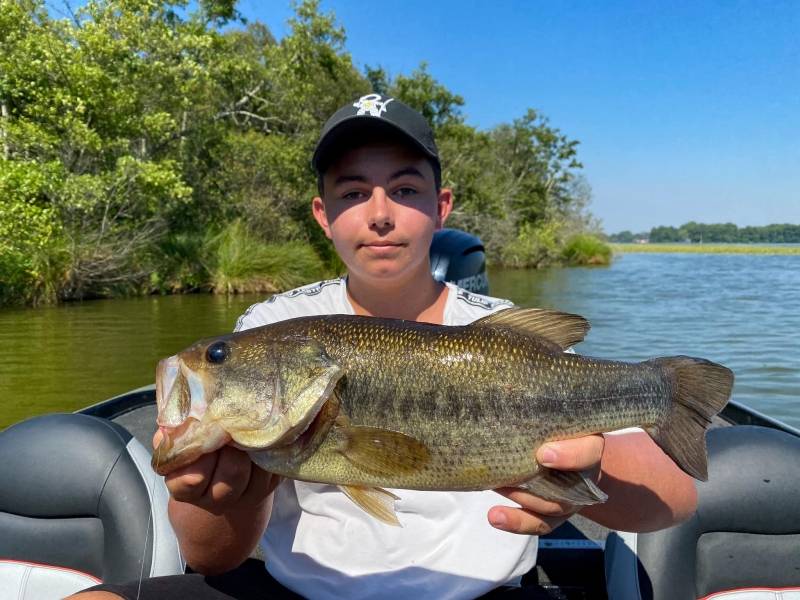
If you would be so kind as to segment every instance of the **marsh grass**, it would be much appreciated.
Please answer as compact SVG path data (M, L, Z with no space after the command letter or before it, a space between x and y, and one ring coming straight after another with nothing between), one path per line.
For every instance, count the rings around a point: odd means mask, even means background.
M611 245L615 252L624 253L696 253L719 254L749 254L772 255L800 255L800 245L796 246L741 244L624 244L617 243Z
M593 235L585 234L577 234L568 240L562 252L562 256L565 262L571 266L605 266L610 264L613 254L612 249L609 245Z
M322 261L308 243L293 241L280 244L266 244L252 234L242 222L238 221L229 225L219 234L211 238L208 243L210 286L215 293L245 293L250 292L273 293L290 289L323 278L328 274Z

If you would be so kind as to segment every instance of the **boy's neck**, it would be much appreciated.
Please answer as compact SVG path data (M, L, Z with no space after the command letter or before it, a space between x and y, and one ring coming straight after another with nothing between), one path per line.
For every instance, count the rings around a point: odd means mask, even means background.
M448 291L448 287L429 276L421 281L415 281L411 284L401 284L393 286L385 282L373 283L358 279L350 275L347 280L347 292L348 298L356 314L362 315L410 320L439 324L443 324L444 312Z

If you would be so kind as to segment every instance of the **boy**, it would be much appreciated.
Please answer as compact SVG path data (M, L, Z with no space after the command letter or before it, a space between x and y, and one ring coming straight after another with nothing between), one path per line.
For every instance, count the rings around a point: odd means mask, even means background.
M144 582L141 598L192 595L201 598L287 597L288 589L310 598L472 598L514 585L535 563L537 535L547 533L577 511L577 507L543 500L519 489L464 493L401 491L397 508L403 528L392 528L370 518L334 487L287 480L283 482L252 465L245 453L227 446L166 478L171 495L170 516L188 564L197 572L220 577L182 576ZM433 280L427 255L434 230L442 227L453 206L451 191L441 188L441 170L433 135L423 117L399 101L372 93L337 111L325 125L312 161L319 180L319 196L312 200L312 213L347 267L348 277L302 287L251 307L236 323L239 330L303 315L345 313L417 320L449 325L466 324L510 305L507 301L475 295ZM583 509L581 513L611 528L643 531L665 527L690 516L696 505L694 482L674 465L643 432L609 436L592 436L545 445L537 451L538 462L553 468L594 471L609 497L608 503ZM268 571L254 577L237 568L261 539ZM136 585L124 589L106 585L126 597L135 597Z

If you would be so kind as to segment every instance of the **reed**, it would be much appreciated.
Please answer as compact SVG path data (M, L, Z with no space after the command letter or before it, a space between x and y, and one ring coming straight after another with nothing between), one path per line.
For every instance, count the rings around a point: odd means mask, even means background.
M779 245L722 244L623 244L617 243L612 245L613 251L621 253L695 253L718 254L747 254L770 255L800 255L800 245L783 246Z
M612 250L610 246L595 236L587 234L577 234L569 239L562 252L562 255L567 264L571 266L605 266L611 263L612 255Z
M266 244L251 233L242 222L236 221L228 226L217 236L210 241L211 259L210 272L210 286L215 293L243 293L248 292L271 293L287 290L323 278L327 274L322 261L308 244L300 241L293 241L281 244Z

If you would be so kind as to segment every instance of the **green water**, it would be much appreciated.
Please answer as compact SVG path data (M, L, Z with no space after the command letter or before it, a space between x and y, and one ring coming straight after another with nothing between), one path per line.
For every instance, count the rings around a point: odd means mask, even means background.
M798 427L800 422L800 256L779 256L642 254L621 256L608 268L577 268L540 271L494 271L489 274L493 295L508 297L522 305L555 307L587 316L593 328L577 352L619 360L641 360L658 355L687 354L713 359L732 368L737 377L733 398ZM0 310L0 428L34 415L52 411L71 411L153 381L156 362L199 338L231 331L239 314L260 297L189 295L85 302L47 308Z

